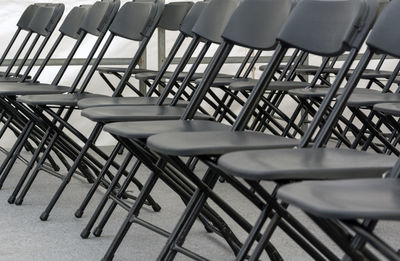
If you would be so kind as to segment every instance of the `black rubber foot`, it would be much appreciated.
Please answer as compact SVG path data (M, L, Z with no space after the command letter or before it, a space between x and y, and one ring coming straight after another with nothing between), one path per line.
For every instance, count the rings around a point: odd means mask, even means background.
M81 233L80 235L82 239L87 239L89 236L90 232L91 231L85 228Z
M158 204L156 203L152 205L152 208L154 212L159 212L161 210L161 206Z
M207 226L204 226L205 229L207 233L213 233L214 231Z
M100 237L103 231L102 229L98 228L96 228L93 233L94 236L96 237Z
M104 257L100 260L103 261L112 261L114 257L115 256L110 256L112 257Z
M76 218L81 218L84 212L82 211L84 210L79 209L74 213L76 214L74 214Z
M40 217L40 220L43 221L47 221L49 216L50 215L46 212L43 212Z
M10 204L14 204L16 199L16 197L14 196L10 196L8 200L9 205Z
M23 199L21 198L19 198L15 200L15 205L22 205L23 201Z

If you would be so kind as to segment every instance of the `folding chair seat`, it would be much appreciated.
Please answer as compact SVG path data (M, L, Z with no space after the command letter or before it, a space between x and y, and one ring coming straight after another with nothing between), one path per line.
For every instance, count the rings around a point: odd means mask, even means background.
M212 131L204 129L200 132L187 132L183 133L179 131L175 132L163 133L150 137L147 144L150 148L158 153L176 156L190 156L213 155L219 155L237 150L250 149L271 149L288 147L289 148L294 147L298 142L297 140L271 135L267 135L263 133L250 131L246 132L233 132L228 130L220 131ZM180 136L182 142L177 143L177 137ZM171 139L169 143L165 138Z
M77 101L77 104L80 109L84 109L94 107L114 106L118 106L123 105L123 106L130 105L138 106L143 105L143 106L150 105L156 105L159 99L158 97L112 97L106 96L108 97L96 97L96 99L88 98L82 98ZM179 100L176 106L180 106L187 107L188 102L184 100ZM166 98L164 103L172 103L172 98Z
M388 102L384 103L381 103L374 105L373 109L374 111L378 111L388 115L397 116L399 116L400 114L400 105L397 95L394 98L396 99L396 103L393 103L393 101ZM391 97L393 97L392 95Z
M0 72L0 82L12 82L23 81L30 78L29 73L32 66L27 67L26 72L21 72L30 55L33 53L31 64L35 63L46 45L61 18L64 11L64 4L36 3L38 4L33 4L27 7L17 23L17 30L5 50L0 59L0 64L3 63L7 55L12 48L19 34L23 31L27 31L25 38L19 47L6 70ZM25 51L25 55L22 58L20 65L13 71L17 60L25 49ZM32 35L36 35L32 42L29 45L28 49L26 50L27 45ZM44 38L39 46L38 44L41 37Z
M358 95L352 95L349 99L347 106L352 107L371 107L375 105L375 104L388 103L396 103L400 102L400 94L388 93L384 93L378 92L380 93L355 93Z
M60 94L64 94L62 96L53 93L49 94L39 95L27 95L30 93L19 93L19 95L24 95L20 97L19 96L18 101L24 103L34 106L38 106L55 105L73 107L77 104L79 100L83 99L94 98L102 98L108 96L98 94L88 93L71 93L65 94L69 89L68 87L60 88L65 90L62 93L60 89Z
M184 120L162 120L158 121L146 121L124 122L120 122L110 123L105 126L104 130L113 134L114 135L131 139L145 139L153 135L166 132L180 131L181 132L190 132L207 130L210 131L216 131L229 130L231 126L219 123L219 122L203 120L186 121Z
M136 121L161 120L175 120L179 119L185 111L185 108L180 107L176 106L150 106L117 106L95 107L84 109L81 114L83 116L94 122L108 123L111 122ZM196 113L195 119L212 120L213 118L212 116L200 113Z
M400 203L400 196L399 192L400 184L398 179L399 173L399 160L397 162L389 173L386 173L385 178L344 180L330 181L309 181L288 185L281 188L278 192L278 197L288 204L293 205L301 209L323 230L329 235L334 242L344 250L348 257L355 259L361 259L365 257L360 250L364 249L366 243L368 243L386 257L390 260L400 260L399 252L392 248L392 242L386 242L375 234L374 230L380 220L389 220L398 221L400 217L400 213L399 209ZM347 229L355 231L355 234L350 241L342 236L350 233Z
M360 179L348 180L326 181L309 181L282 187L278 192L278 196L286 202L298 207L311 214L331 219L357 219L400 220L400 184L398 179L387 178L385 179Z
M364 79L375 79L379 78L383 79L387 79L393 74L389 71L386 71L374 69L366 69L363 74L362 77ZM296 68L296 73L313 75L317 72L319 67L314 65L305 65L303 64ZM339 72L340 68L326 68L322 71L325 73L332 74L336 74ZM266 67L266 65L261 65L258 70L264 71ZM348 74L347 72L347 77L351 77L349 76L355 71L353 70L349 70ZM284 68L280 65L280 69ZM384 3L383 1L382 4Z
M135 77L136 79L144 81L145 80L153 80L157 77L157 73L159 72L142 72L135 75ZM202 78L204 74L202 73L194 73L191 78L192 81L195 81ZM181 72L177 78L178 81L182 81L186 78L187 74L186 72ZM173 77L174 72L166 72L163 77L165 79L169 79ZM230 78L234 77L233 75L223 74L219 74L218 77L223 78Z
M287 81L273 81L275 82L271 82L267 91L288 91L294 89L303 89L309 86L311 84L307 82ZM239 80L231 83L229 86L230 89L238 91L251 91L255 86L258 80L254 79L250 79L246 80ZM317 84L314 88L310 89L319 88L327 89L329 87Z
M320 98L326 96L329 92L329 88L325 87L326 88L321 88L315 87L317 88L311 88L292 90L289 91L290 94L305 98ZM360 88L356 88L352 93L354 97L368 97L380 95L382 92L377 90L371 89ZM340 88L335 95L339 96L344 92L344 88ZM351 101L351 97L349 101L350 103Z
M390 170L396 161L397 157L378 154L371 152L361 152L348 149L333 149L325 148L321 149L309 148L301 149L260 150L235 152L224 155L218 160L218 165L225 173L246 179L253 180L270 180L274 181L303 180L349 179L358 178L363 178L380 177L385 171Z
M117 67L98 67L97 70L100 73L105 73L109 74L116 73L125 73L125 72L127 68ZM152 70L141 68L135 68L132 73L133 75L139 73L148 72Z

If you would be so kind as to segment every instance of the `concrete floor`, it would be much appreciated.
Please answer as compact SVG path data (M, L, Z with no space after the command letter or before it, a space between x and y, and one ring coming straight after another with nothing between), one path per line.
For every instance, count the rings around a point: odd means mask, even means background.
M101 198L104 190L98 192L82 218L76 219L73 214L90 186L81 179L73 179L69 186L59 201L47 222L40 221L39 217L59 184L60 180L41 171L36 183L32 187L22 206L8 205L7 200L24 168L22 163L18 162L14 167L6 183L0 193L0 225L1 229L0 238L0 261L18 261L22 260L35 261L55 260L59 261L80 260L92 261L101 259L125 217L127 212L120 208L116 211L111 220L105 228L102 237L98 238L92 236L85 240L80 238L79 234L88 221L94 208ZM138 225L133 225L115 256L115 260L155 260L167 239ZM159 225L170 232L183 210L182 201L166 186L159 182L152 195L162 207L161 213L154 213L151 209L147 208L140 213L140 217L148 221ZM185 243L186 247L205 256L211 260L233 260L234 256L225 242L219 237L214 234L207 234L201 224L196 223ZM259 212L243 197L227 184L218 184L216 190L225 200L233 204L239 213L253 223ZM310 260L311 258L279 230L273 236L272 241L286 260ZM397 250L400 246L400 223L390 222L379 223L377 230L379 235L393 243ZM336 252L340 252L313 223L298 210L291 207L290 211L322 240ZM245 240L247 234L222 213L220 214L232 228L241 240ZM139 179L144 181L148 174L148 170L142 168L139 174ZM177 260L189 260L183 256L177 256ZM272 184L264 184L268 188L272 188Z

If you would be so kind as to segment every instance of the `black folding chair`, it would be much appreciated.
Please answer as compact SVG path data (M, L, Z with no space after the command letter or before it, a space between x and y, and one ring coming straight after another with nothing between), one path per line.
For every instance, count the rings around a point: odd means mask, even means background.
M330 251L303 226L295 219L286 214L285 206L278 205L274 198L275 191L271 195L257 183L246 179L256 192L255 194L231 176L222 173L227 173L246 178L246 174L239 176L234 167L228 168L224 160L225 156L218 161L220 166L215 166L220 154L244 148L249 141L252 133L242 132L251 116L251 110L242 111L233 129L237 132L177 132L160 134L150 137L146 144L149 148L178 169L187 177L196 184L198 188L184 214L175 228L160 256L160 260L172 260L180 248L193 223L200 212L207 198L211 199L219 205L221 200L211 191L221 174L241 192L258 206L263 205L259 200L268 202L262 208L262 214L250 233L251 237L245 244L236 258L240 260L245 258L254 240L260 239L260 246L253 257L256 261L264 248L270 244L269 239L275 227L288 223L308 241L301 240L292 233L288 233L298 244L314 258L321 258L321 254L329 258L335 259L334 254ZM314 54L326 56L335 56L350 49L350 54L340 71L322 105L300 143L301 147L307 145L320 123L322 115L327 114L326 110L348 71L376 16L377 6L377 1L349 1L338 3L314 1L302 1L295 8L281 32L278 38L280 42L270 64L251 94L246 107L255 108L257 102L271 80L272 73L277 68L288 48L293 46ZM275 137L264 135L265 146L270 150L249 152L250 157L236 157L230 161L236 168L242 168L244 173L252 173L265 154L271 155L268 159L275 165L282 164L282 168L290 168L290 159L299 164L308 164L293 155L300 154L303 150L283 149L273 149L272 148L287 145ZM376 175L383 170L390 168L390 158L384 157L378 157L374 154L348 151L337 151L323 150L327 155L319 158L325 159L329 162L340 159L344 161L349 159L349 155L353 155L354 162L348 163L355 171L361 168L356 159L369 157L368 167L371 167L367 174ZM180 156L196 156L210 167L201 181L181 160ZM259 238L259 232L267 217L272 217L269 231ZM322 151L304 149L303 158L309 157L308 153L315 157L321 156ZM288 172L280 178L286 181L293 178ZM327 132L326 127L330 131L329 118L322 131ZM352 29L355 27L359 28L361 16L364 20L359 31ZM311 175L312 171L307 168L302 175ZM254 149L262 144L258 139L257 145L249 145ZM336 32L334 42L331 36L332 30ZM280 182L275 174L271 179ZM237 137L239 141L232 143L233 137ZM285 222L281 222L281 217L286 217ZM272 214L272 210L279 214ZM362 167L367 167L363 162ZM310 34L305 33L309 29ZM255 196L259 194L261 199Z

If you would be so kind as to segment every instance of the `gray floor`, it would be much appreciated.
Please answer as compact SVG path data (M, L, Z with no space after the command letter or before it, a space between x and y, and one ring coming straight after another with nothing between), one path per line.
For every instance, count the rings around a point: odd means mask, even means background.
M24 166L20 161L14 168L9 178L0 193L0 225L1 229L0 238L0 260L30 260L34 261L45 260L100 260L127 213L123 209L118 209L105 229L102 237L96 238L92 236L88 239L84 240L79 237L80 232L87 222L96 205L104 191L99 191L82 218L78 219L73 216L75 210L91 186L80 179L73 179L66 191L61 198L47 222L40 221L39 217L58 185L60 180L42 172L24 202L22 206L8 205L7 199L22 172ZM155 260L165 241L162 237L135 224L131 229L116 255L114 260ZM147 208L140 213L141 218L159 225L165 229L171 230L182 212L183 205L180 199L163 184L159 183L156 187L153 195L162 207L162 212L156 213ZM233 260L234 256L225 242L215 235L206 233L201 224L197 223L185 244L189 249L202 254L212 260ZM218 184L216 189L223 198L234 205L242 215L253 223L259 212L245 199L226 184ZM311 259L285 235L278 230L273 237L273 242L286 260L309 260ZM380 235L394 244L396 248L400 248L400 226L393 222L380 223L377 230ZM337 249L298 209L290 208L291 212L296 216L322 240L338 253ZM242 241L247 235L231 221L221 213L222 217L230 224ZM138 178L144 180L148 173L147 169L142 169ZM188 258L179 255L176 260L187 260ZM270 189L273 184L265 184Z

